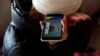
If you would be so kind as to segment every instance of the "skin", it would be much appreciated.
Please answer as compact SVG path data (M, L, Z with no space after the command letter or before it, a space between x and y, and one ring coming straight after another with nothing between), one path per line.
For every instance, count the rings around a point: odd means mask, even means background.
M67 30L68 32L67 27L75 26L78 22L83 21L84 21L92 19L87 15L82 13L73 13L67 16L64 16L62 20L61 21L62 27L63 25L62 30L62 41L66 40L68 36L68 34ZM33 19L38 20L36 21L40 21L41 29L43 29L44 25L43 18L44 20L44 15L43 15L35 10L35 8L32 8L29 13L33 18ZM49 45L53 46L54 44L58 43L58 41L54 41L50 40L52 41L48 41ZM34 18L34 17L35 17L36 18Z
M62 36L62 41L66 40L68 36L68 34L67 30L68 32L67 27L69 27L77 25L78 22L82 21L86 21L92 19L89 17L91 17L98 11L100 11L100 0L83 0L82 5L81 3L80 12L82 13L74 13L67 15L69 16L63 16L65 17L61 20L62 26L63 24L62 33L63 31ZM43 19L44 17L45 16L35 10L36 9L32 7L32 8L29 13L32 17L35 17L35 20L40 21L41 29L43 29L44 25ZM48 41L49 45L53 46L54 45L59 42L52 41Z
M62 35L62 41L66 40L68 36L68 34L67 30L68 32L67 27L75 26L78 22L83 21L90 20L91 19L88 15L80 13L74 13L67 16L63 16L65 17L61 20L62 27L63 25L62 32L63 32ZM53 46L55 44L59 42L60 41L54 41L50 40L52 41L48 41L49 45ZM44 22L42 21L40 21L41 28L43 29L44 25Z

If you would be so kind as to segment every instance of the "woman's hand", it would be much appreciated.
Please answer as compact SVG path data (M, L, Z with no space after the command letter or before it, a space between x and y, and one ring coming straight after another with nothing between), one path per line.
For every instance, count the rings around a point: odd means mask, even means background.
M82 21L86 21L91 19L88 15L81 13L72 13L74 14L70 14L66 17L68 18L67 21L68 26L75 26L78 22Z
M62 41L66 40L68 36L68 34L67 30L68 32L67 27L74 26L79 22L82 21L90 20L91 19L88 15L81 13L74 13L67 16L63 16L65 17L61 20L62 27L63 25L62 30ZM53 40L49 41L48 40L49 45L53 45L59 42L55 41L51 41ZM42 21L40 21L41 28L43 29L44 27L44 22Z

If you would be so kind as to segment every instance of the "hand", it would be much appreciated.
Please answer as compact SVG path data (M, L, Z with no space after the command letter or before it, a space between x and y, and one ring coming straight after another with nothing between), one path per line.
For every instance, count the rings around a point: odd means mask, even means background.
M91 19L88 15L81 13L74 13L67 16L67 22L68 26L75 26L78 22L83 21L90 20Z
M62 41L66 40L68 36L67 29L67 19L64 15L64 17L61 21L62 27L63 25L62 30L62 40L61 38ZM49 45L51 45L51 46L59 42L60 41L55 41L52 40L48 41ZM40 21L41 28L43 29L44 27L44 22L42 21Z

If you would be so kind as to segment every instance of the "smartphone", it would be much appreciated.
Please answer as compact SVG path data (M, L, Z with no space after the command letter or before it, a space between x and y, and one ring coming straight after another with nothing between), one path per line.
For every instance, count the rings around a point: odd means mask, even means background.
M49 14L45 16L44 23L44 29L42 30L41 37L41 41L47 41L52 40L57 41L61 41L62 33L62 28L61 19L63 19L63 14Z

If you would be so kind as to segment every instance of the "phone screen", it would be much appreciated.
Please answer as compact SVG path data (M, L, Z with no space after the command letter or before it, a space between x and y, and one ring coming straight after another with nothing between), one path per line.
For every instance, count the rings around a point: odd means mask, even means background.
M61 14L48 14L50 15L46 15L45 20L44 18L45 25L43 30L42 33L41 39L44 40L60 40L62 36L62 28L61 19L63 19L63 15Z

